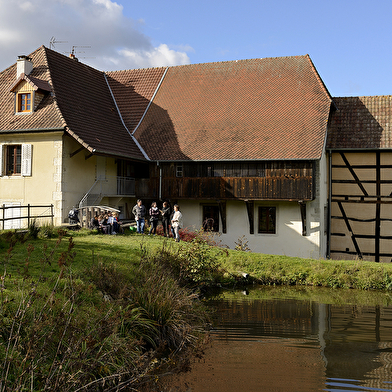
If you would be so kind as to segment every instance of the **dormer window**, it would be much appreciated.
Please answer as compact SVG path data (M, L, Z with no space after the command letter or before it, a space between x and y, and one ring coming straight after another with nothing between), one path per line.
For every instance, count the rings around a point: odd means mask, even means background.
M32 110L32 104L31 93L19 93L17 97L18 102L17 105L17 111L20 112L31 112Z
M9 91L15 94L15 114L27 114L32 113L36 110L43 99L51 93L51 87L48 82L26 74L22 72L18 77L16 81L12 84ZM30 68L33 66L31 64Z

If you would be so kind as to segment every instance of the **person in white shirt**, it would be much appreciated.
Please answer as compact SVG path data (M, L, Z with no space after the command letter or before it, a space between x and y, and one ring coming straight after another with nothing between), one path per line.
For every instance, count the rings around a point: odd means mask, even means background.
M182 217L182 213L180 212L179 207L176 203L174 206L174 212L171 223L173 228L174 228L175 237L175 241L178 242L180 241L179 231L181 227L183 227Z

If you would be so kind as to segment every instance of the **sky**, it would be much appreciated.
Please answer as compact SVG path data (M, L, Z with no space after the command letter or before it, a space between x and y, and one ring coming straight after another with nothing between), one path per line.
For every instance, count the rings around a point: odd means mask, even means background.
M0 71L14 64L18 55L28 55L42 45L67 55L73 51L80 61L102 71L226 61L245 59L302 55L309 54L316 68L332 96L392 95L392 80L391 76L392 52L391 48L392 34L392 0L229 0L57 0L0 0Z

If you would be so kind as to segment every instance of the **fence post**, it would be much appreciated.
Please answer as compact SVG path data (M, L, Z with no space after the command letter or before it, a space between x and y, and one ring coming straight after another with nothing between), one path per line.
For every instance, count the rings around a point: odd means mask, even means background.
M55 205L51 204L51 224L53 227L54 223L54 206Z
M3 205L2 210L3 211L2 224L2 230L4 230L5 220L5 211L6 207L4 203Z
M30 226L30 204L28 204L27 207L28 224L28 229Z

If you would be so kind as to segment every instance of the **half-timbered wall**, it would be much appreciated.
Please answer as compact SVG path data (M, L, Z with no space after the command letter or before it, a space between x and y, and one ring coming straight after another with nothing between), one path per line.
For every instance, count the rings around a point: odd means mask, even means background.
M379 150L372 152L352 152L344 151L331 153L331 215L330 248L331 259L360 259L376 261L391 261L392 257L392 152Z

